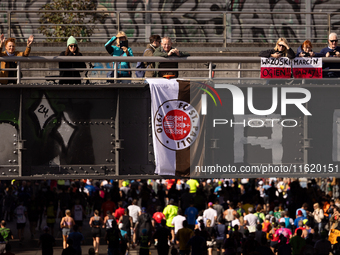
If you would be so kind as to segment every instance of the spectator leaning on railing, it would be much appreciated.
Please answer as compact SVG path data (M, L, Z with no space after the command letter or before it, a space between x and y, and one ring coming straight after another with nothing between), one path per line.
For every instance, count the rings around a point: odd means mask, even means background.
M276 46L272 49L267 50L259 52L259 57L263 57L267 58L272 57L274 58L287 57L291 59L293 59L295 58L295 54L293 50L289 47L287 40L284 38L279 38L276 43Z
M0 53L0 57L5 57L10 56L8 57L21 56L28 57L31 50L31 46L33 42L34 38L33 35L30 35L27 41L27 46L24 52L15 51L16 44L15 43L15 38L10 38L6 40L3 34L1 34L0 39L0 45L1 51L4 44L5 46L5 51L4 51ZM0 73L0 77L17 77L17 71L9 71L1 70ZM15 62L1 62L1 69L10 68L17 68L17 63ZM13 80L0 80L0 83L4 84L11 83L16 84L17 80L15 79Z
M177 48L173 48L171 39L168 37L163 37L161 43L161 47L157 48L154 53L153 56L167 57L186 57L191 55L186 52L183 52L178 50ZM156 62L155 65L156 68L167 68L178 69L178 62ZM169 75L173 78L177 78L178 76L178 71L158 71L158 77L163 77L167 75Z
M149 37L150 43L145 50L143 56L150 57L152 57L155 51L160 45L161 41L161 37L158 35L153 35ZM155 63L153 62L144 62L144 66L149 69L151 69L155 68ZM145 73L145 77L154 77L156 76L156 72L154 71L146 71Z
M338 41L337 34L332 32L329 36L328 43L329 43L328 47L324 48L320 51L320 54L324 57L340 57L340 48L338 45ZM323 73L323 77L328 78L335 78L340 77L340 72L334 71L324 71ZM340 64L338 63L325 63L323 66L324 69L338 69L340 68Z
M313 52L312 47L312 45L310 41L309 40L305 40L302 44L297 50L296 57L322 57L322 55L321 53L317 53Z
M61 52L59 56L82 56L81 52L80 54L78 43L76 39L72 36L70 36L67 41L67 47L65 51ZM85 62L59 62L59 68L86 68L86 66ZM81 71L60 71L60 77L81 77L80 72L83 72ZM59 84L81 84L81 80L73 80L69 79L71 80L59 80Z

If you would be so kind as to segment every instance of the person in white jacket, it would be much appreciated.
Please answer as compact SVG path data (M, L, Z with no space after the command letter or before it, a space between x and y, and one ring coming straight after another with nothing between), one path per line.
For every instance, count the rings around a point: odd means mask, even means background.
M320 208L319 203L315 203L313 206L314 210L312 214L314 218L315 223L318 225L318 230L319 234L321 233L322 229L322 221L324 217L324 213L322 209Z

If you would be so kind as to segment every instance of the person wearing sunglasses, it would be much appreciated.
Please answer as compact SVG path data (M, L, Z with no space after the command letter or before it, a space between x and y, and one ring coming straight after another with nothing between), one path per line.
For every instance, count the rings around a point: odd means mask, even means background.
M267 58L272 57L274 58L287 57L291 59L293 59L295 58L295 54L293 50L289 47L287 40L284 38L279 38L277 41L275 46L274 49L270 49L268 50L262 51L259 53L259 57L263 57Z
M312 47L312 45L310 41L309 40L305 40L301 46L297 49L296 57L321 57L324 56L320 53L317 53L313 52Z
M129 56L133 56L133 52L131 48L128 45L128 39L125 33L126 32L121 31L119 32L118 32L116 36L114 36L105 44L105 48L110 55L118 57L121 56L125 57ZM121 71L122 69L126 69L130 68L130 63L128 62L118 62L118 69L120 69L121 70L116 73L118 74L118 78L122 77L123 78L131 77L131 71ZM132 81L128 80L118 80L117 83L129 83ZM108 77L114 78L114 71L112 71L107 74L107 78ZM113 82L112 80L108 80L108 82ZM116 45L112 45L115 43L116 41Z
M34 39L33 35L29 36L28 40L27 41L27 46L24 52L22 52L16 51L16 42L15 38L9 38L6 40L5 36L1 33L0 40L0 48L1 46L0 55L2 57L10 57L19 56L28 57L30 53L32 44ZM11 80L12 79L6 80L0 80L1 85L2 84L9 84L7 83L17 84L17 80L16 80L17 75L17 71L6 71L2 69L9 68L17 68L17 62L1 62L1 66L0 77L11 77L16 79ZM5 46L5 51L1 51L3 46Z
M82 56L81 52L80 54L78 43L76 39L72 36L70 36L67 41L67 47L65 51L61 52L59 56ZM86 66L85 62L59 62L59 68L67 68L65 69L72 68L86 68ZM83 71L79 71L74 70L70 71L60 71L60 77L81 77L80 72L84 72ZM63 79L59 80L59 84L81 84L81 80L74 80L72 79L62 80Z
M340 48L338 45L337 33L330 33L329 36L328 43L328 47L324 48L320 51L320 54L324 57L340 57ZM323 71L323 77L330 78L335 78L340 77L340 72L328 71ZM323 65L323 69L338 69L340 68L340 64L338 63L324 63Z

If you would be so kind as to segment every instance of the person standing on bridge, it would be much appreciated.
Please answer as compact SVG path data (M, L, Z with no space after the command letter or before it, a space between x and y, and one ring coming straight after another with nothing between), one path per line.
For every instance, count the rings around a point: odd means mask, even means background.
M259 57L269 58L272 57L274 58L287 57L290 59L294 59L295 58L295 54L293 50L289 47L287 40L284 38L279 38L277 41L275 46L274 49L270 49L268 50L262 51L259 53Z
M158 56L167 58L168 57L187 57L191 55L188 52L180 51L176 48L173 48L171 39L168 37L163 37L161 41L161 47L158 47L153 54L153 56ZM156 62L155 64L155 68L167 68L178 69L178 62ZM157 71L158 73L157 77L173 78L177 78L178 76L178 71Z
M27 41L27 46L24 52L20 52L15 50L16 45L15 40L15 38L10 38L6 39L3 34L1 34L0 39L0 46L1 48L0 57L13 57L18 56L28 57L30 53L32 44L34 39L34 35L30 35ZM9 68L17 68L17 62L1 62L1 66L0 77L9 77L16 78L17 76L17 71L6 71L2 69ZM10 80L0 80L1 85L2 84L6 84L10 83L17 84L17 80L16 79ZM2 51L2 48L5 44L5 51Z
M67 47L65 51L61 52L59 56L82 56L82 53L80 53L78 43L76 39L72 36L70 36L67 41ZM59 62L59 69L64 68L68 69L71 68L86 68L86 66L85 62ZM63 78L68 77L81 77L80 72L83 72L81 71L77 71L71 70L73 71L60 71L60 75L59 76ZM81 80L74 80L68 79L70 80L59 80L59 84L81 84Z

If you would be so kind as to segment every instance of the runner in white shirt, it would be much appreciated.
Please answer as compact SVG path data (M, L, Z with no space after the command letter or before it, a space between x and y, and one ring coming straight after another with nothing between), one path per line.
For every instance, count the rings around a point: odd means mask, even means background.
M141 213L141 208L138 206L137 205L138 202L135 198L132 202L132 205L128 206L127 208L129 211L129 216L132 217L133 223L133 225L135 225L139 216Z
M174 225L174 228L175 236L178 230L183 228L183 221L187 218L182 215L183 213L181 208L179 208L178 211L177 216L174 217L172 221L172 225Z
M17 219L17 228L19 241L20 245L24 238L24 231L26 223L26 220L27 210L25 206L23 206L23 202L20 202L18 208L17 206L15 210L14 209L14 213Z
M248 229L250 233L252 233L256 231L256 226L259 222L258 218L257 216L253 214L254 209L253 207L249 207L248 210L249 214L247 214L244 218L244 224Z
M204 222L206 226L206 220L209 219L211 220L211 227L214 227L215 223L217 219L217 212L214 208L213 210L213 204L214 203L210 202L208 204L208 209L205 210L203 214Z
M82 230L83 222L83 215L85 215L84 209L82 205L81 206L79 199L75 200L75 204L72 209L72 213L73 217L74 220L76 225L78 225L80 231Z

